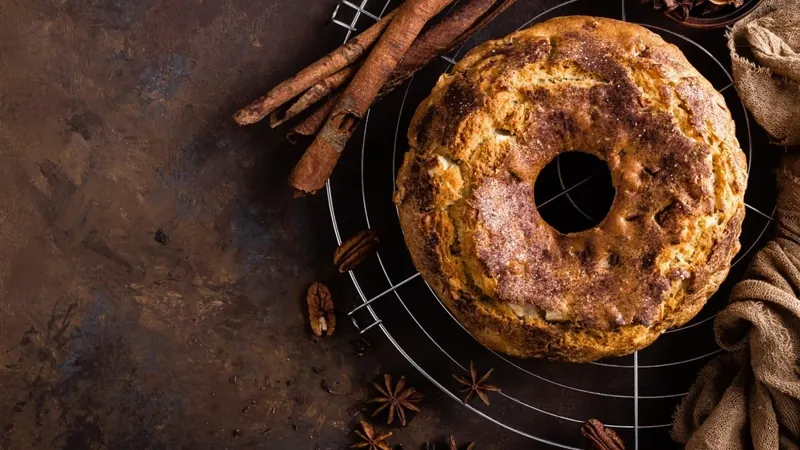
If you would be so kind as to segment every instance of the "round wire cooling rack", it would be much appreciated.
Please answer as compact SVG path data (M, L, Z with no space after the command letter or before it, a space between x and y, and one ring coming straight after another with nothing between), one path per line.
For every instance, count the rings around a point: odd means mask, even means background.
M602 2L587 0L547 1L520 1L458 50L435 61L368 112L359 135L352 140L326 190L336 242L366 227L380 230L381 248L377 257L349 273L361 302L347 314L362 335L378 328L408 362L447 396L494 424L537 442L543 448L581 449L585 445L576 429L589 418L598 418L617 430L632 449L657 449L680 448L668 438L672 414L699 371L720 349L715 344L712 325L717 312L724 306L732 285L741 277L749 259L767 234L775 209L775 190L772 173L779 152L769 148L767 136L753 125L732 84L732 78L724 62L728 60L722 33L683 29L638 4L637 0ZM679 47L689 59L724 96L737 125L737 136L747 157L750 180L745 198L747 207L741 239L742 249L734 259L729 277L696 318L687 325L667 332L649 347L631 355L587 364L574 364L512 358L484 348L458 323L415 269L407 252L392 197L395 177L406 148L405 133L417 104L428 94L439 75L450 68L466 50L476 44L553 17L574 14L602 16L637 22ZM543 216L545 208L564 223L590 227L605 212L597 210L600 178L589 165L577 164L564 157L541 172L543 202L536 204ZM375 21L399 0L342 0L334 12L333 22L347 29L345 39ZM493 382L503 389L488 405L474 401L464 405L459 394L460 385L450 374L466 371L472 360L480 373L494 367Z

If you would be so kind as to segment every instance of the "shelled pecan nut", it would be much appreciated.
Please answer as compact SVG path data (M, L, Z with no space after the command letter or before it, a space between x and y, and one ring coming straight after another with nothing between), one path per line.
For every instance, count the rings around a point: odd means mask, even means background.
M309 312L309 321L313 332L318 336L325 334L329 336L333 334L336 323L336 319L332 297L328 288L322 283L316 282L310 286L307 295L307 301Z
M604 426L604 424L598 420L594 419L590 419L581 427L581 433L586 439L590 441L595 450L625 450L624 444L621 438L612 430Z
M372 255L377 249L379 242L377 234L374 230L364 230L360 232L344 241L334 252L333 260L334 264L341 273L347 272L353 269L363 262L368 257Z

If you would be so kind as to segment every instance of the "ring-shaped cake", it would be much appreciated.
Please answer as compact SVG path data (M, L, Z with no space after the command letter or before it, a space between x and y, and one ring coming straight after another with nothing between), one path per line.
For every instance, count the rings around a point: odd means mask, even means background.
M603 18L575 16L553 19L474 48L449 73L442 75L429 97L418 107L408 133L410 146L397 179L396 201L405 238L415 266L456 318L485 346L511 355L581 361L626 354L647 346L667 329L683 324L694 317L725 277L739 245L747 174L746 161L735 135L734 122L721 94L690 64L678 48L639 25ZM542 168L563 152L578 150L594 155L607 163L616 195L608 215L595 227L578 233L562 233L547 224L537 211L533 186Z

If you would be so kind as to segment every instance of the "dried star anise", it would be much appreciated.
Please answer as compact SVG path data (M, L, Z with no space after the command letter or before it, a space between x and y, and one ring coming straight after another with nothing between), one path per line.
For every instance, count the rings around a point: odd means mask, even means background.
M449 436L449 450L458 450L458 447L456 443L455 438L453 433L452 432ZM466 450L474 450L475 446L476 446L476 442L472 442L467 445Z
M705 0L652 0L653 8L658 11L663 9L665 13L670 14L682 20L686 20L689 16L697 1L701 2ZM645 0L645 4L651 0Z
M363 431L356 430L355 432L362 441L352 445L351 448L365 448L369 450L391 450L391 447L387 440L393 434L389 432L382 434L378 434L370 424L363 420L359 422Z
M329 336L333 334L335 328L336 320L331 294L327 287L321 283L317 282L310 285L307 295L307 301L309 312L309 319L311 327L316 336L321 336L325 333Z
M335 250L333 258L334 264L341 273L347 272L353 269L363 262L367 257L374 253L377 249L379 241L377 234L374 230L364 230L347 239Z
M387 424L392 424L396 412L399 418L401 425L405 426L407 422L406 417L406 409L417 412L421 411L415 404L424 398L422 394L418 392L412 387L405 387L406 381L405 377L401 377L394 388L392 386L392 376L389 374L384 374L384 387L377 383L372 384L382 396L371 399L368 403L379 403L382 405L373 412L372 418L388 407L388 413Z
M642 4L652 3L652 8L658 11L664 10L665 14L669 15L681 21L686 21L694 10L699 9L701 5L705 4L703 11L699 14L703 16L711 14L726 6L731 5L735 8L742 6L745 0L707 0L678 0L641 0Z
M581 433L586 439L590 441L595 450L625 450L624 444L621 438L612 430L604 426L603 423L595 419L589 419L581 428Z
M453 376L457 381L467 387L460 390L467 394L463 401L467 404L475 394L487 405L491 404L490 403L486 392L500 392L500 388L494 385L486 383L494 368L490 369L486 374L479 378L475 369L472 361L470 361L470 379L454 374Z

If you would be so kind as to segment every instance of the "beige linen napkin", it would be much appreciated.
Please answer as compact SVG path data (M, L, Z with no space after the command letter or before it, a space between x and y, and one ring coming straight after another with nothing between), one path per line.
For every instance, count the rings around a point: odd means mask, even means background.
M800 0L765 0L754 12L735 24L728 34L728 44L731 54L734 83L741 98L758 123L770 133L780 145L800 145Z
M686 445L686 450L800 450L800 298L800 169L800 154L785 157L778 175L780 192L777 204L777 236L755 255L743 280L733 288L729 305L715 318L715 334L718 343L727 353L717 358L705 367L677 412L673 426L673 438Z
M792 154L784 158L778 176L780 192L777 204L776 237L756 254L743 280L737 284L731 294L730 303L715 319L715 333L718 344L727 351L705 367L676 413L672 432L676 441L686 444L686 450L800 450L800 158L800 157ZM782 145L800 145L800 0L765 0L752 14L733 26L728 35L735 86L745 105L759 123Z

